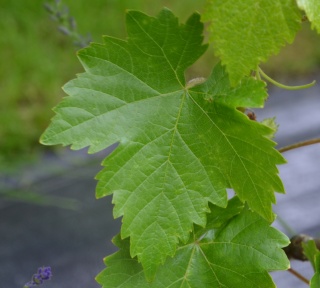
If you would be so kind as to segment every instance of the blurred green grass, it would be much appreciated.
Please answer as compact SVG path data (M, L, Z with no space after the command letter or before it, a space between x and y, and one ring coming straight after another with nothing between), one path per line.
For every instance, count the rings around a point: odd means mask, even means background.
M26 1L2 0L0 4L0 111L0 169L27 160L44 149L38 142L39 137L47 126L54 113L50 111L61 99L64 95L61 89L64 83L75 77L76 73L83 72L71 40L57 31L57 24L49 19L49 15L43 7L45 1L40 0ZM201 11L205 0L164 1L130 0L95 0L87 1L83 0L71 1L66 0L62 1L70 8L70 14L77 20L78 30L81 34L91 33L94 42L101 42L101 35L108 35L125 38L125 9L137 9L154 16L165 6L171 9L183 22L195 10ZM264 65L264 70L273 76L286 75L292 77L318 71L320 60L319 38L314 31L310 31L308 24L304 24L302 31L293 45L286 47L281 54L272 58L268 65ZM211 48L206 56L189 72L190 77L208 75L215 60Z
M57 31L57 23L50 20L49 15L43 6L46 1L39 0L31 1L22 1L2 0L0 4L0 101L0 167L8 168L8 165L15 165L20 161L28 160L44 148L37 141L53 116L52 107L56 105L64 95L60 87L82 70L81 66L76 56L76 52L71 40ZM152 2L139 0L93 0L89 2L84 0L70 1L66 0L62 2L69 7L70 13L77 21L78 31L82 34L90 33L94 42L101 42L101 35L110 35L120 37L125 37L125 9L139 9L155 16L164 5L176 12L183 20L205 1L184 1L183 6L180 1L156 1Z

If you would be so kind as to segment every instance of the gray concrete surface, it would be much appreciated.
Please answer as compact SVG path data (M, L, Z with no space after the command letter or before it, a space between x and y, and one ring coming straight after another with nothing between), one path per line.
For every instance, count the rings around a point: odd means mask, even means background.
M94 193L96 182L93 178L101 168L96 157L88 161L85 151L63 153L59 156L48 157L20 172L13 178L0 178L2 182L46 195L54 195L74 198L81 202L81 208L75 211L52 207L0 200L0 287L22 287L29 279L39 266L48 265L52 267L54 277L42 287L76 288L99 288L93 277L104 268L102 258L116 250L110 241L113 236L119 232L120 222L112 219L111 197L95 200ZM279 167L287 191L286 195L277 195L278 203L275 210L282 219L287 222L296 233L307 233L313 236L320 236L320 179L319 175L320 145L315 145L284 153L289 163ZM255 110L259 120L276 115L280 127L277 139L280 147L295 142L320 136L320 100L319 85L309 90L293 92L274 89L270 91L270 98L266 104L266 110ZM280 288L303 288L307 286L287 272L276 272L271 274ZM310 264L296 261L291 265L308 278L312 275ZM277 221L275 225L280 229L285 230Z

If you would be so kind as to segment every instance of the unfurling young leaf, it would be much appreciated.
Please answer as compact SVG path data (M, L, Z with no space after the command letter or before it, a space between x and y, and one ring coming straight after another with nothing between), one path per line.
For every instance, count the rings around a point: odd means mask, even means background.
M297 6L293 0L256 0L236 1L214 0L207 0L206 8L203 17L205 21L210 21L209 29L211 33L211 39L214 45L216 55L222 60L222 64L226 66L232 85L237 84L245 76L249 75L252 70L256 70L258 65L262 62L266 61L270 56L279 52L281 47L287 43L291 43L300 27L301 19L301 14Z
M276 165L286 162L274 148L275 143L266 138L272 131L266 126L251 120L236 107L262 107L267 95L264 82L246 76L238 85L232 87L224 68L218 63L207 81L191 88L186 85L184 75L186 68L195 62L206 50L202 37L203 27L197 14L193 14L184 25L179 24L177 18L166 8L156 18L134 11L127 12L128 39L125 41L105 36L103 45L94 43L77 54L86 71L66 85L64 89L68 95L55 109L56 115L41 139L42 143L50 145L56 144L71 145L74 150L89 146L89 153L95 153L114 143L119 143L118 148L102 163L105 167L98 175L97 198L113 193L114 216L122 218L121 239L130 237L130 257L136 257L142 265L148 280L155 278L159 266L165 262L168 256L175 256L178 243L187 244L194 224L204 227L210 203L222 207L227 205L226 188L232 188L243 202L247 202L250 208L271 222L274 217L271 206L275 201L274 191L283 192L283 188ZM200 262L204 260L196 245L181 248L181 257L188 258L195 251Z
M268 136L268 138L272 139L274 138L276 133L278 130L279 125L276 122L276 121L275 117L271 117L273 118L267 118L262 120L261 123L265 125L271 129L272 131Z
M167 259L164 265L159 267L153 282L149 283L145 280L142 267L136 258L131 258L129 250L129 239L121 240L119 236L114 239L114 243L119 247L119 251L105 259L107 268L97 276L97 281L105 288L114 288L118 287L125 288L137 287L142 288L175 287L204 288L220 287L231 288L237 287L256 288L270 288L275 286L267 271L288 269L290 263L281 247L288 245L289 241L285 235L269 226L269 223L257 214L245 208L234 210L234 215L224 215L228 209L218 209L220 213L216 213L215 219L225 219L225 223L212 219L211 227L216 225L216 229L201 231L204 233L199 237L193 236L187 244L180 243L175 256ZM233 208L240 202L235 199L231 199Z

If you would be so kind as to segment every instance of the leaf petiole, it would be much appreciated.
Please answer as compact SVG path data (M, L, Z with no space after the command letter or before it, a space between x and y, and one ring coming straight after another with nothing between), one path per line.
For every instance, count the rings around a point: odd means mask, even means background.
M257 75L261 74L261 76L271 83L280 88L288 90L300 90L309 88L315 85L316 81L315 80L310 83L304 85L294 86L290 86L282 84L276 81L263 72L263 71L259 66L257 72Z
M286 270L295 276L303 282L309 285L309 280L307 279L299 273L293 269L292 268L288 268L290 269Z
M289 145L278 149L279 152L281 153L294 149L301 147L315 144L320 143L320 138L314 138L316 139L311 139L304 141L292 144Z

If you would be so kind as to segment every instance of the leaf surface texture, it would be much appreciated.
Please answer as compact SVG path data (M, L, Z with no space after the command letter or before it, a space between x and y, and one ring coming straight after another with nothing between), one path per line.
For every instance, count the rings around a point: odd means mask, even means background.
M252 70L256 70L258 65L262 62L266 61L270 56L278 53L281 47L287 43L291 43L300 27L301 19L301 14L297 6L293 0L256 0L236 1L214 0L208 0L204 15L204 20L210 21L209 31L211 32L211 39L214 45L216 55L222 60L222 64L226 66L227 71L230 76L231 83L234 85L240 81L245 75L249 75Z
M152 288L179 288L184 287L193 288L204 287L213 288L217 287L232 288L236 287L261 288L276 287L267 271L288 269L290 263L281 247L288 245L289 241L287 237L280 232L269 226L269 223L257 214L245 208L231 217L224 215L228 209L221 209L215 214L217 218L227 220L223 224L219 221L212 221L210 226L216 226L216 229L201 231L205 233L199 238L192 238L189 243L180 245L175 256L166 260L165 264L158 269L154 281L149 284L145 279L141 265L136 258L132 259L129 252L129 239L121 240L119 236L114 239L114 243L119 247L119 251L105 259L107 268L97 276L97 281L105 288L127 288L131 287ZM238 202L231 199L233 206Z
M103 45L94 43L79 52L79 58L86 71L65 85L64 89L68 95L55 109L56 115L42 137L40 142L50 145L57 144L70 145L74 150L89 146L89 153L97 152L119 142L118 148L102 163L105 167L98 175L97 197L102 197L113 193L114 217L122 217L121 238L130 237L130 254L141 262L148 279L152 279L158 268L168 257L174 255L178 242L187 243L194 224L204 227L210 203L222 207L227 205L226 188L232 188L243 202L247 202L251 208L269 221L273 220L272 205L275 201L274 191L283 192L283 188L276 165L286 162L274 148L274 143L266 137L273 131L266 126L250 120L237 107L262 107L267 96L264 82L246 77L236 86L231 86L227 73L221 65L217 64L206 82L193 87L185 83L184 71L206 51L202 35L203 27L198 14L192 15L185 24L179 24L177 19L169 10L165 9L155 18L133 10L127 13L128 41L105 36Z

